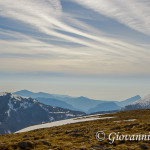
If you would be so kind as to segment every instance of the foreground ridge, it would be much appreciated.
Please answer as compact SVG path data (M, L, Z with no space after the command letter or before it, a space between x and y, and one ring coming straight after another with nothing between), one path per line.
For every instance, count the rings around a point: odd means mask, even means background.
M133 150L137 149L138 150L142 150L149 149L150 145L150 142L142 140L143 141L119 141L115 140L112 144L109 144L108 137L109 134L112 133L127 135L145 135L149 134L150 128L150 122L149 117L150 113L150 109L145 110L138 110L126 111L110 114L106 114L102 116L101 115L93 116L94 117L101 117L99 118L112 117L105 119L98 119L89 121L63 125L47 128L33 130L33 131L14 134L5 135L1 135L0 138L1 143L0 145L0 149L6 149L10 150L21 149L27 149L46 150L50 149L55 150L73 150L71 149L80 150L82 149L87 150L121 150L119 149L125 150L129 150L127 149ZM106 139L101 142L97 140L95 136L98 131L103 131L106 135ZM77 119L83 119L82 118Z

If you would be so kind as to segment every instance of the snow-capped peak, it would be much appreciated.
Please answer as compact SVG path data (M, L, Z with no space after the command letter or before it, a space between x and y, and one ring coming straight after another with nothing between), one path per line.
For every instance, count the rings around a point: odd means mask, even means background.
M8 92L0 92L0 96L6 96L8 94L12 94Z
M1 112L0 113L0 129L1 127L0 133L7 133L14 132L23 128L29 126L36 124L40 124L43 122L49 122L61 120L65 119L69 119L75 117L77 117L85 115L85 113L80 112L76 111L72 111L67 109L65 109L58 107L55 108L51 106L45 105L32 98L25 98L21 96L17 96L11 93L5 92L1 93L0 94L0 104L1 102L0 108ZM7 127L6 125L7 123ZM17 123L17 127L16 125Z
M128 105L121 110L127 110L140 109L149 109L150 107L150 94L146 96L147 97L142 98L139 100L129 105Z
M16 100L21 101L21 96L15 95L14 96L12 93L11 98L14 98Z
M140 104L141 106L145 106L150 105L150 94L146 96L147 97L142 98L139 100L131 104L132 105Z

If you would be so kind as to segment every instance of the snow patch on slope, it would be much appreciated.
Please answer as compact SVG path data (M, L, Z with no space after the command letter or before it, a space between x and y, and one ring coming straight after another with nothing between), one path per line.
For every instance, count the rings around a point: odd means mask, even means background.
M24 102L20 104L20 108L26 109L33 106L34 105L28 102Z
M8 108L9 108L7 112L9 118L10 116L10 114L11 110L16 111L16 108L15 110L11 101L12 99L11 98L9 99Z
M91 116L83 117L82 119L82 117L71 119L63 120L49 123L37 125L31 126L23 129L16 132L15 133L27 132L30 131L43 128L47 128L51 127L64 125L69 124L77 123L82 122L90 121L102 119L107 119L116 118L114 117L101 117L98 115L94 115L96 116Z

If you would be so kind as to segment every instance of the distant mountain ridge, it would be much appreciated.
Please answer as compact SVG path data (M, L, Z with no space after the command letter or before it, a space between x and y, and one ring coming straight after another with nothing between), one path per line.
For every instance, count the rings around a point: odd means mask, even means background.
M123 107L132 103L142 98L138 95L135 96L130 98L123 101L118 102L118 101L115 102L118 106Z
M95 109L99 111L107 111L109 106L106 105L109 103L107 102L113 102L109 104L111 104L114 103L111 111L117 108L120 109L121 107L125 107L125 106L130 104L140 99L141 97L138 95L135 96L130 98L123 101L113 101L97 100L91 99L83 96L77 97L73 97L66 95L48 94L49 93L40 92L36 93L26 90L22 90L14 93L14 94L22 96L33 97L31 98L39 99L40 102L46 104L54 104L51 106L57 106L73 110L84 111L82 112L89 113L89 112L91 113L95 112L94 108ZM102 103L106 103L107 104L102 106L107 106L105 108L99 107ZM99 110L98 110L98 106L99 108Z
M89 108L90 107L94 107L98 104L102 102L106 102L105 101L97 100L90 99L82 96L80 97L73 97L65 95L50 94L46 93L45 92L45 96L43 92L40 92L36 93L26 90L22 90L20 91L14 92L14 94L22 96L31 97L37 99L41 98L40 101L41 103L42 101L42 97L44 102L45 100L45 98L57 99L58 100L66 103L70 105L72 105L70 106L76 109L76 110L81 111L87 112ZM55 104L55 101L52 102Z
M59 100L52 98L43 98L39 97L35 99L38 100L38 101L47 105L50 105L54 107L58 107L65 108L73 110L78 110L71 105L67 103L60 100Z
M88 113L93 113L101 111L112 111L121 109L120 105L119 107L115 102L107 102L99 104L95 107L90 109L89 109Z
M28 90L22 90L14 92L15 95L19 95L22 96L35 98L39 97L48 98L52 98L56 99L61 98L71 97L72 96L64 95L50 94L49 93L39 92L35 93Z
M2 134L11 133L21 129L35 124L39 124L43 123L56 121L60 120L67 119L75 117L79 117L87 114L77 111L73 111L68 109L64 109L59 107L54 107L43 104L32 98L30 98L14 95L15 94L4 92L6 93L0 93L0 134Z

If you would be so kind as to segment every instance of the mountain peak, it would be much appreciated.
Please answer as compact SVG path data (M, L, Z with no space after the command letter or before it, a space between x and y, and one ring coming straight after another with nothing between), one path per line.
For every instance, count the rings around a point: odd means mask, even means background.
M139 100L131 104L131 105L138 104L144 105L148 103L150 103L150 94L148 95L143 98L142 98Z
M123 108L123 110L127 110L138 109L149 109L150 107L150 94L148 95L143 98L139 99L139 100L132 103L133 104L127 105L127 106Z
M12 95L12 93L8 92L0 92L0 96L5 96L9 94Z
M40 124L43 122L49 122L56 121L60 120L73 118L75 117L79 117L85 115L85 113L76 111L72 111L68 109L64 109L59 107L54 107L43 104L39 102L33 98L19 96L11 93L6 92L2 92L0 96L0 134L3 133L9 133L19 130L28 126L36 124ZM17 123L17 127L16 125Z
M30 93L34 93L28 90L24 89L25 90L21 90L14 93L28 93L26 94Z

